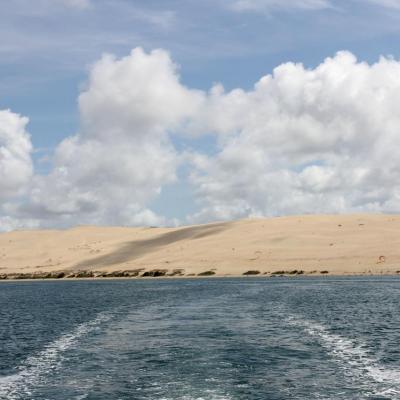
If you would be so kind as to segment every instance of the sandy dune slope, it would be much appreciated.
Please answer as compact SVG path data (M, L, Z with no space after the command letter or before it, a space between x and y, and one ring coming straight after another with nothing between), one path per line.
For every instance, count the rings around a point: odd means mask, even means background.
M400 270L400 215L338 215L332 216L298 216L258 219L175 228L78 227L66 230L20 231L0 234L0 274L58 271L117 271L141 269L145 271L158 269L171 271L181 268L184 275L195 274L212 270L218 275L240 275L249 270L258 271L262 274L280 271L302 270L306 273L327 271L331 274L394 273Z

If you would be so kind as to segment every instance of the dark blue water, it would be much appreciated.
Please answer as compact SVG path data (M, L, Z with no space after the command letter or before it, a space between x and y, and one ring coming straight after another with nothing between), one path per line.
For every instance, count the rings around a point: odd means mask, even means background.
M0 284L0 399L22 399L59 400L63 399L204 400L343 399L400 399L400 278L311 278L170 280L18 282L4 282Z

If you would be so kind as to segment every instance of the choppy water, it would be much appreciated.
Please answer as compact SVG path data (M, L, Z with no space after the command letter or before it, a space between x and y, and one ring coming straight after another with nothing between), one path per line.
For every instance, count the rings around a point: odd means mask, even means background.
M400 278L283 278L269 279L257 278L237 279L43 282L5 282L0 284L0 399L59 400L63 399L204 400L353 399L400 399Z

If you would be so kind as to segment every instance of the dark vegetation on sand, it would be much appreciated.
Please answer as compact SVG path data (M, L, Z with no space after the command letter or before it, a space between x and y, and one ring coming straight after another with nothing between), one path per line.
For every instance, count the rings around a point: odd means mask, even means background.
M209 277L217 275L215 269L208 270L198 273L189 273L185 274L185 270L181 268L171 270L165 269L161 269L145 270L145 268L138 269L111 271L98 271L90 270L68 271L41 272L25 273L7 273L0 274L0 280L26 280L65 279L79 278L77 279L90 278L98 279L105 278L148 278L171 277ZM272 272L263 272L256 270L248 270L241 275L246 276L257 276L261 275L265 277L294 276L320 274L326 275L330 272L325 270L306 272L302 270L293 269L295 270L279 270Z

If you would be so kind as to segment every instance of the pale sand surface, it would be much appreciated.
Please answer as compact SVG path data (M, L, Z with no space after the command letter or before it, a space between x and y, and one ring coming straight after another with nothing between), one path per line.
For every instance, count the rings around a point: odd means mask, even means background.
M171 270L182 268L185 275L214 270L217 276L240 275L249 270L258 270L261 274L282 270L302 270L307 273L326 270L331 274L390 274L400 271L400 215L342 215L324 216L297 216L261 219L254 219L177 228L138 228L85 226L64 230L18 231L0 234L0 274L87 270L102 271L133 270L139 268L146 270L163 269Z

